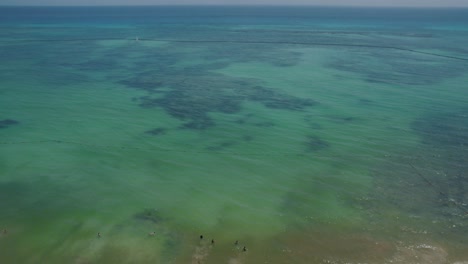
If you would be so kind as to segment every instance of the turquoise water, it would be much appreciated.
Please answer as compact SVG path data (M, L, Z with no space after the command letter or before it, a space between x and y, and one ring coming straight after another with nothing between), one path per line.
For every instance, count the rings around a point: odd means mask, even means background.
M467 193L468 183L468 93L465 86L468 80L468 10L370 9L219 7L4 8L0 8L0 230L0 263L423 263L464 263L468 261Z

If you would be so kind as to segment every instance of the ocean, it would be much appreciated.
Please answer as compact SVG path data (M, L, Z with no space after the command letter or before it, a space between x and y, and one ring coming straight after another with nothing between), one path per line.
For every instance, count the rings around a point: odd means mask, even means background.
M228 6L155 6L147 7L0 7L0 263L205 263L252 264L377 263L468 263L468 9L362 8Z

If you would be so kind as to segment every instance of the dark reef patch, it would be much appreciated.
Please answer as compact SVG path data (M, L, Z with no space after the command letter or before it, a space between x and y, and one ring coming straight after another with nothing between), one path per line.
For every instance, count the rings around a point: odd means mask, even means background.
M191 122L185 123L179 128L183 129L202 130L204 130L215 125L214 121L213 121L209 118L205 118L201 119L195 120Z
M253 124L258 127L262 127L266 128L275 126L276 125L272 122L267 121L263 122L258 122Z
M427 114L419 118L412 123L412 129L420 134L424 143L445 147L457 147L463 149L468 152L465 147L468 147L468 111L461 111L457 112L445 113L438 112Z
M364 98L360 98L359 100L358 98L358 103L362 105L369 105L373 104L373 101L369 99Z
M322 125L321 124L316 122L317 117L313 115L306 115L304 118L305 123L312 129L318 129L316 130L322 129Z
M307 137L306 146L308 151L313 152L322 150L327 148L330 146L329 143L323 140L317 136L309 136Z
M328 119L336 123L341 123L339 124L348 123L356 120L356 118L355 117L345 116L331 115L333 116L327 116Z
M158 89L158 88L162 86L162 83L160 82L155 81L153 82L138 78L134 77L136 78L131 78L129 79L120 81L119 83L128 86L126 87L136 88L148 91L149 92L151 92Z
M297 111L301 111L308 107L314 106L316 102L310 99L305 99L296 97L279 92L274 89L261 86L255 80L244 78L235 78L212 72L198 72L195 74L187 73L186 69L182 70L171 69L173 70L166 70L166 74L154 73L150 76L146 75L137 77L122 81L121 83L131 87L144 90L150 93L157 93L159 97L155 98L148 96L139 97L140 106L148 108L155 107L159 107L165 110L170 115L183 121L188 121L180 128L189 129L203 130L215 125L215 123L209 115L209 113L219 112L220 113L232 114L240 112L243 101L252 101L260 103L268 108ZM246 122L248 118L241 118L235 122ZM160 87L165 87L165 89L160 89Z
M235 122L236 123L242 125L246 123L247 121L247 119L243 118L238 118L240 119L236 119Z
M149 134L154 136L163 135L167 133L167 129L163 128L154 128L156 129L149 130L144 133Z
M253 136L249 135L244 135L242 138L243 140L249 142L253 140L255 138Z
M255 86L250 89L250 93L247 94L249 100L262 102L266 107L276 109L299 110L303 110L304 108L316 105L317 103L316 101L309 99L305 99L287 95L280 93L276 92L272 89L260 86Z
M284 110L301 111L308 107L314 106L316 102L310 99L295 97L270 87L265 87L258 79L234 77L215 72L215 71L226 67L233 63L245 63L250 62L265 63L280 67L292 66L299 62L302 53L290 51L286 48L268 44L250 44L226 43L222 45L206 43L191 43L175 42L170 45L164 45L156 48L140 47L137 54L146 54L131 57L132 63L127 64L128 69L138 74L125 77L109 74L108 78L129 88L137 89L147 92L146 96L140 97L137 101L141 107L150 108L160 108L170 115L184 122L181 128L186 129L202 130L217 125L209 113L218 113L233 114L241 111L243 102L250 101L259 103L268 108ZM110 58L101 58L100 63L114 63ZM208 61L195 65L190 63L197 61ZM93 61L85 61L83 66L87 66ZM122 50L121 54L127 55L129 51ZM238 123L246 122L246 119L239 119ZM136 47L127 47L125 49L133 49Z
M322 129L322 126L318 123L309 123L309 127L312 129L316 129L317 130Z
M9 119L3 119L5 120L0 120L0 129L7 128L13 125L15 125L19 124L19 122L15 120Z
M215 151L222 151L236 144L236 142L232 141L225 141L223 142L222 142L213 146L210 146L206 148L206 150Z
M160 223L164 220L159 211L155 209L146 209L134 215L134 218L138 220L148 221L156 224Z

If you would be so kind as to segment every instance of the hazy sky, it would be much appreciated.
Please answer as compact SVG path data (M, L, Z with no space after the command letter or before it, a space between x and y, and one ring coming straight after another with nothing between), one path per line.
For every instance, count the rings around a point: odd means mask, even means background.
M0 5L184 5L194 5L198 4L211 5L215 4L218 5L237 5L241 4L258 5L331 5L335 6L339 5L346 6L407 6L430 7L452 7L459 6L468 7L468 0L0 0Z

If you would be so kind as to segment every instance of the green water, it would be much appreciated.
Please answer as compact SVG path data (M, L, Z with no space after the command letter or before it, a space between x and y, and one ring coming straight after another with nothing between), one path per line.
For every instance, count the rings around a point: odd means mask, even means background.
M245 43L175 42L169 40L191 31L180 25L167 24L155 32L161 39L144 39L145 33L156 34L149 28L100 28L72 27L61 24L62 28L29 26L11 27L17 41L6 40L0 43L4 62L0 67L0 227L5 230L0 236L0 263L452 263L468 261L466 175L468 137L467 102L468 62L460 60L402 50L345 46ZM344 43L398 44L419 51L463 58L463 45L450 44L450 38L466 40L466 36L438 30L428 43L425 36L412 36L413 30L406 33L362 31L330 31L317 34L322 40ZM198 29L184 38L202 40L223 36L255 36L257 41L285 40L283 35L303 36L289 28L275 30L266 26L212 26L215 33ZM94 40L56 41L24 41L28 39L57 39L80 35L100 37ZM105 35L134 32L143 34L141 39L108 39Z

